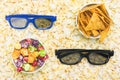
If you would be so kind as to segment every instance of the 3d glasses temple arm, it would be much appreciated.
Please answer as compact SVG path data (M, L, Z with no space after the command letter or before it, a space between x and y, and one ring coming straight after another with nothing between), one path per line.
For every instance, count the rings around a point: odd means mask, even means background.
M114 55L114 51L112 50L110 53L111 57L112 56Z

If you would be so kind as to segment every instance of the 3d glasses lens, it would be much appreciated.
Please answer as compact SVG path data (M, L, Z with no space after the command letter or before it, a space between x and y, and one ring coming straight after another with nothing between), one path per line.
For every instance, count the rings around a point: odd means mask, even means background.
M44 28L42 29L47 28L51 26L51 21L47 19L41 18L37 18L39 19L35 19L35 24L37 28Z
M63 63L70 64L74 64L78 62L80 58L80 54L78 53L72 53L74 54L70 54L61 58L61 60Z
M103 53L99 54L95 53L91 53L89 56L89 61L94 64L102 64L106 63L107 60L108 62L109 57L108 53Z
M23 18L11 18L11 24L12 26L17 28L21 28L25 27L25 26L27 22L27 20Z

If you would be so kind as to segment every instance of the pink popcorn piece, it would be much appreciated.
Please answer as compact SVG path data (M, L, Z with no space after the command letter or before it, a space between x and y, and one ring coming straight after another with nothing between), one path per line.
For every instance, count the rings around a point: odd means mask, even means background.
M42 46L38 46L37 50L38 48L38 51L43 50L44 50L44 47Z
M20 72L24 69L22 67L18 67L17 70L19 72Z
M37 65L41 67L44 63L44 61L39 59L38 60L38 64Z
M14 62L16 66L17 67L21 67L23 63L22 61L14 61Z
M46 54L44 57L38 56L38 60L39 59L43 61L46 61L44 60L48 59L48 55Z
M46 56L44 58L45 60L49 58L49 57L46 53Z
M25 38L26 42L28 42L30 44L32 44L32 39L31 38L27 38L26 40Z
M17 67L21 67L23 63L23 56L21 54L18 59L17 57L16 61L15 59L14 62L16 66Z
M22 61L23 60L23 56L21 55L20 54L19 59Z
M23 62L23 61L22 57L20 60L20 57L16 59L18 63L19 62Z
M22 40L20 43L22 48L28 48L29 44L26 40Z
M24 57L23 60L23 61L28 62L28 57Z
M32 66L37 66L38 62L36 59L32 64Z
M32 46L37 47L38 47L39 43L39 41L37 40L33 40L32 45Z

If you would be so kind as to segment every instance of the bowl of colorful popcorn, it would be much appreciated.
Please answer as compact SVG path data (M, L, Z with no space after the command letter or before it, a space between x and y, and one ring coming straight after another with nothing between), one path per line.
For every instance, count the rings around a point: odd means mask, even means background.
M13 52L12 53L12 59L13 63L15 66L18 72L29 73L34 73L39 71L44 65L46 61L47 58L48 60L48 56L45 50L45 49L41 43L37 40L30 38L26 38L28 39L23 39L23 40L15 44L15 47Z

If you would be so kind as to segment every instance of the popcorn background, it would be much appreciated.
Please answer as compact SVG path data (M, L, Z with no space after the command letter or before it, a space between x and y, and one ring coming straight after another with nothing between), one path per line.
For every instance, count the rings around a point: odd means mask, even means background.
M120 29L120 1L118 0L0 0L0 80L120 80ZM105 5L110 15L114 22L114 25L111 26L111 30L109 34L102 44L97 41L99 40L91 39L87 39L82 36L78 30L76 26L76 17L78 13L79 10L85 5L94 2L105 3ZM37 39L42 42L47 51L49 58L46 64L42 70L34 74L30 74L18 73L12 63L11 58L11 52L13 51L15 43L26 38L32 38ZM110 49L115 51L114 55L107 64L99 66L95 66L88 63L86 59L82 59L82 60L79 64L70 66L61 64L55 55L55 49L64 49L66 48L70 48L91 49ZM8 23L5 19L5 16L10 14L32 14L55 15L57 16L57 20L52 28L48 30L39 30L35 29L33 25L31 24L25 29L24 30L20 30L12 29Z

